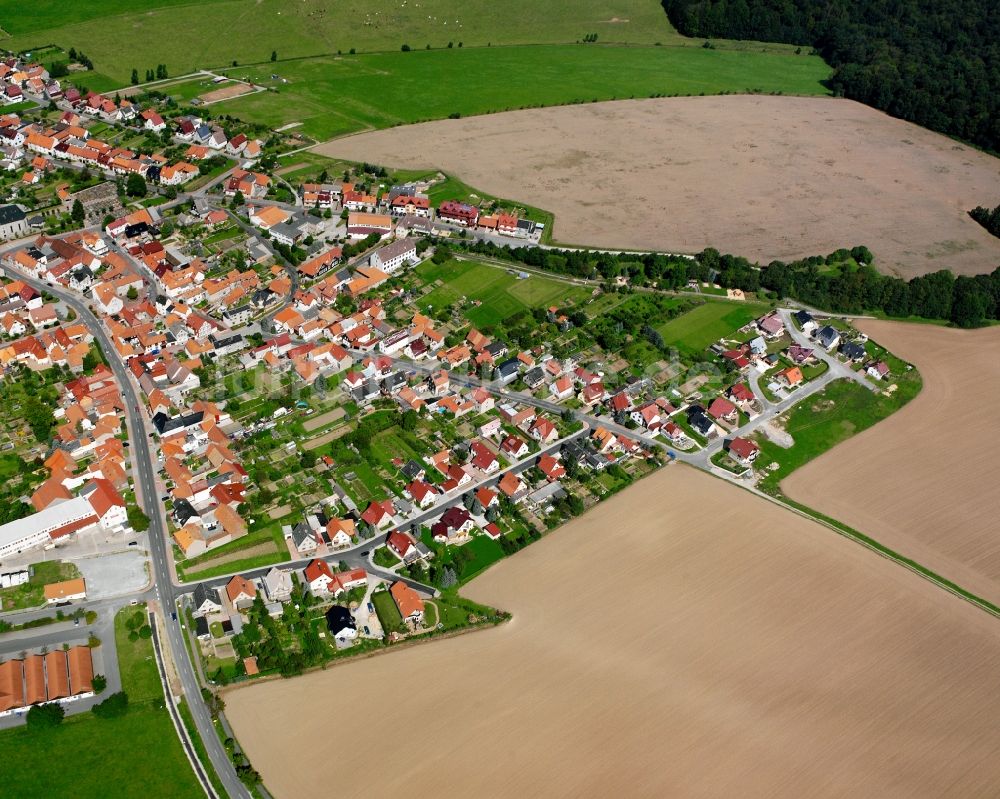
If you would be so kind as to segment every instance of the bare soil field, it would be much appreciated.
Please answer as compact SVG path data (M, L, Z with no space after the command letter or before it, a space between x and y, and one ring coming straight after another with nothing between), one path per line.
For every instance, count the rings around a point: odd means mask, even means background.
M322 794L332 783L343 796L606 797L969 797L993 795L1000 780L1000 693L1000 624L983 612L824 528L746 492L682 465L655 474L510 559L500 562L466 588L471 598L511 610L514 619L506 625L338 666L299 678L236 689L226 694L227 713L243 746L276 799ZM354 767L331 771L329 752L356 752L361 740L366 752Z
M792 473L781 485L788 496L861 531L993 603L1000 604L1000 528L997 521L1000 487L996 471L996 449L1000 439L1000 420L993 402L1000 393L1000 328L966 331L931 326L864 320L856 326L900 357L915 364L923 377L923 391L899 412Z
M232 82L224 85L220 88L201 95L199 99L206 103L212 103L234 98L249 93L254 89L246 83L239 82Z
M522 111L399 127L330 141L314 149L324 155L410 168L438 168L487 193L547 209L556 215L554 237L561 242L600 247L695 252L709 246L764 262L828 253L840 247L867 244L883 270L908 277L948 267L957 274L987 273L1000 264L1000 243L967 216L969 208L997 203L1000 160L852 101L824 98L752 96L722 96L623 101Z
M306 431L312 431L344 417L345 413L344 409L339 407L317 416L312 417L302 424Z

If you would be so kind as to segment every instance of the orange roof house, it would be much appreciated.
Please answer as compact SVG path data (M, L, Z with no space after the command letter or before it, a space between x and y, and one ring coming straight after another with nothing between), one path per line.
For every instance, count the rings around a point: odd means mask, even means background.
M794 386L798 385L804 381L804 377L801 369L797 366L793 366L782 370L775 374L777 378L789 386Z
M41 511L58 501L71 499L72 495L61 482L61 479L56 476L52 476L40 485L31 496L31 502L36 511Z
M521 481L517 475L512 472L507 472L499 482L497 487L509 498L513 498L523 490L523 486Z
M47 698L44 677L44 658L40 655L29 655L24 659L25 691L25 703L28 705L45 702Z
M50 584L44 586L43 591L45 599L50 603L72 599L86 598L86 586L85 579L82 577Z
M401 581L397 581L390 587L390 592L402 617L415 623L423 620L424 610L424 603L415 590Z
M249 600L253 600L256 595L256 587L252 582L240 575L235 575L226 586L226 592L230 601L234 603L238 603Z

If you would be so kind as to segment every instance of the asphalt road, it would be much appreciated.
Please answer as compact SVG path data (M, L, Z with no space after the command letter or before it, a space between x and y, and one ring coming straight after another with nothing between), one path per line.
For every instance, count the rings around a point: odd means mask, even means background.
M115 350L104 328L90 309L73 293L28 277L9 267L0 267L9 275L22 280L40 291L46 291L57 297L76 312L78 318L95 338L119 384L126 409L133 463L138 477L137 497L150 522L148 537L155 585L155 596L165 612L174 610L171 574L169 564L171 554L167 546L162 511L156 492L154 459L149 446L139 400L131 377ZM200 699L201 693L190 659L184 645L179 622L164 624L167 633L166 642L197 727L213 766L230 796L239 799L249 799L249 793L237 776L230 760L213 728L213 724L206 706Z
M413 513L393 528L408 530L411 524L419 526L436 519L448 508L456 504L464 494L475 491L482 487L494 487L506 472L519 474L531 468L541 455L555 452L566 443L577 439L588 434L590 430L586 427L543 448L539 452L530 454L507 468L473 481L444 501L433 507ZM370 553L380 545L385 534L383 533L322 557L329 563L345 562L352 567L361 567L381 578L394 581L399 580L420 591L431 594L437 593L435 588L378 566L371 561ZM192 592L200 582L211 588L223 588L236 573L240 574L249 579L261 578L275 566L267 566L251 570L246 570L190 582L172 588L177 597ZM309 557L277 564L282 569L301 569L315 558Z

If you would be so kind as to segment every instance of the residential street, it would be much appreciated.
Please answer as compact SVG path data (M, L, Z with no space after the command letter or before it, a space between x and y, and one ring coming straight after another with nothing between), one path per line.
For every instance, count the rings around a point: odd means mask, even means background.
M167 541L167 531L163 523L162 506L156 492L156 462L145 431L144 416L133 382L122 361L117 356L103 325L78 296L60 287L50 286L8 267L1 267L12 278L23 280L38 291L47 291L60 299L76 312L79 319L95 338L118 382L125 405L133 465L137 472L136 493L137 501L150 519L149 544L155 583L155 597L161 607L172 612L174 607L170 563L172 558ZM210 759L231 797L248 798L249 794L237 776L229 758L214 731L207 707L200 701L190 701L190 708ZM167 647L187 697L200 697L200 688L183 641L179 622L164 625L167 632Z

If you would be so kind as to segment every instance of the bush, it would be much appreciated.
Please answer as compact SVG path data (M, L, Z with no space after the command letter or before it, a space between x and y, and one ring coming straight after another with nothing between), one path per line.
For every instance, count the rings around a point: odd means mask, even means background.
M100 718L117 718L125 715L128 710L128 695L124 692L116 692L100 703L94 706L93 711L94 716Z
M61 704L55 703L31 706L27 714L26 719L27 727L39 729L50 729L55 727L62 723L65 715L65 711Z
M98 674L93 677L92 682L92 686L95 694L100 694L107 688L107 681L105 676Z

